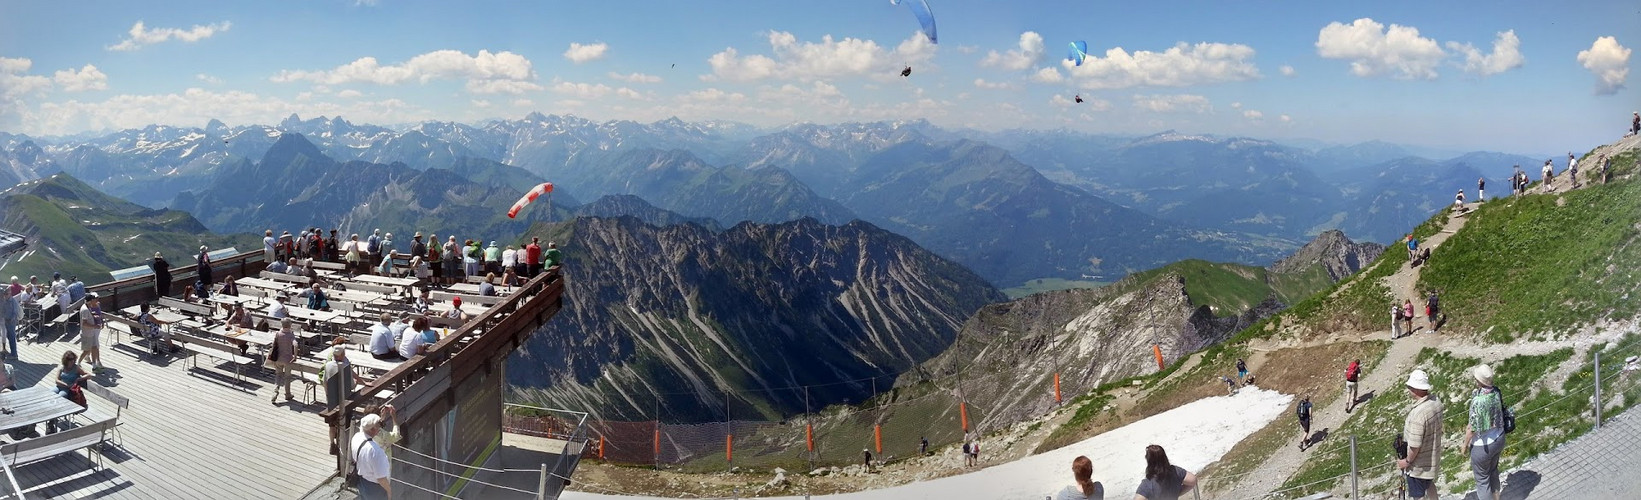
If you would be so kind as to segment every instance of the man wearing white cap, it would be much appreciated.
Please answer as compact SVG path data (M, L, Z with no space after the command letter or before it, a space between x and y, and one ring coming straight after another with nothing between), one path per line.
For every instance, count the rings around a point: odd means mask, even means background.
M95 371L100 371L104 368L100 361L100 353L99 340L105 321L99 302L99 296L95 293L91 293L86 296L84 305L80 313L80 317L82 352L80 358L93 365Z
M1469 456L1476 485L1476 495L1479 500L1498 500L1502 494L1498 466L1502 450L1505 445L1504 406L1502 395L1493 382L1494 372L1488 365L1483 364L1474 368L1473 375L1476 381L1476 389L1472 392L1468 407L1468 420L1464 444Z
M1439 472L1441 448L1443 407L1439 400L1430 397L1431 386L1428 374L1422 370L1413 370L1405 384L1415 401L1405 420L1403 434L1408 444L1407 458L1397 460L1397 467L1406 474L1409 498L1435 498L1438 494L1432 486Z
M355 467L361 479L357 486L360 499L384 499L391 498L391 464L386 453L373 439L380 431L381 417L373 412L362 419L360 431L352 437L350 446Z

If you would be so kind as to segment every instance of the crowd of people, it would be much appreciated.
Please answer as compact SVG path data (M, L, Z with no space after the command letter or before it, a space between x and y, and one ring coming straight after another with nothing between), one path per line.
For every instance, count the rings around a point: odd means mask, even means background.
M425 241L420 231L414 233L408 246L401 249L394 241L393 233L376 229L362 240L356 232L341 239L339 229L331 229L327 238L321 228L311 227L293 235L287 230L275 237L273 230L265 230L263 241L268 262L285 262L287 267L303 260L344 264L351 273L385 275L391 273L401 259L405 261L410 273L434 285L459 283L468 276L498 275L504 283L516 286L520 281L532 278L547 268L560 263L563 257L555 242L548 242L544 248L538 238L532 238L527 244L499 246L495 239L485 246L477 239L460 240L451 234L441 243L437 234L431 234Z

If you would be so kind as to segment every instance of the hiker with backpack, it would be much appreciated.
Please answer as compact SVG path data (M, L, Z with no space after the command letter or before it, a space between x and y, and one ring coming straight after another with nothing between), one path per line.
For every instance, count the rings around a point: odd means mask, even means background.
M1360 374L1360 359L1355 359L1348 365L1345 373L1346 387L1350 395L1350 399L1346 409L1347 414L1352 412L1358 401L1358 382Z
M1310 446L1311 434L1311 414L1312 404L1308 395L1300 401L1296 410L1296 415L1302 430L1302 438L1299 447L1300 451L1304 451Z
M1391 339L1396 339L1402 336L1401 321L1401 309L1399 305L1393 301L1390 308L1391 328Z
M1236 366L1238 375L1238 381L1243 385L1247 385L1244 381L1249 373L1244 359L1239 358L1236 362Z
M1505 434L1513 429L1513 417L1508 415L1501 393L1494 384L1494 373L1488 365L1482 364L1471 370L1477 387L1472 391L1468 406L1468 422L1465 435L1464 446L1469 457L1476 484L1476 497L1480 500L1499 500L1501 488L1498 466L1499 460L1506 442Z
M1432 333L1438 333L1440 311L1437 292L1431 289L1427 302L1427 322Z

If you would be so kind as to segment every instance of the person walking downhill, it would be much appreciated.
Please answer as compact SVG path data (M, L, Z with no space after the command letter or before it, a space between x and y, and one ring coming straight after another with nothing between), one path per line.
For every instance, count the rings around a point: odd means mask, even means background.
M1415 400L1406 417L1402 434L1408 443L1407 457L1396 461L1396 467L1407 474L1407 487L1410 498L1436 498L1437 494L1433 484L1439 472L1441 449L1443 407L1439 399L1430 397L1431 386L1427 372L1415 369L1410 375L1406 383L1411 397Z
M1431 289L1427 302L1427 322L1432 333L1439 333L1438 328L1442 321L1440 321L1440 310L1437 292Z
M1065 487L1054 496L1052 500L1104 500L1104 487L1100 482L1092 480L1093 467L1090 459L1085 456L1079 456L1072 460L1071 468L1073 475L1073 484Z
M1312 404L1308 394L1300 402L1296 410L1296 415L1302 431L1302 437L1299 448L1302 452L1310 446L1311 436L1311 416Z
M1183 468L1173 465L1169 460L1163 448L1153 444L1146 448L1145 457L1147 464L1145 468L1145 477L1137 488L1135 500L1176 500L1196 486L1197 482L1196 476Z
M1346 387L1350 397L1346 410L1347 415L1352 412L1358 401L1358 383L1361 368L1359 358L1351 362L1347 367L1345 374Z
M1499 500L1501 494L1500 473L1497 466L1505 444L1504 407L1501 393L1493 383L1494 372L1487 364L1476 366L1472 371L1476 384L1469 401L1468 421L1464 441L1476 484L1476 497L1480 500Z

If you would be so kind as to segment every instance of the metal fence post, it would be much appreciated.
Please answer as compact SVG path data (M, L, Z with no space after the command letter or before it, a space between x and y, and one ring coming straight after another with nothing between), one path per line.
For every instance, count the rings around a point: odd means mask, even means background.
M1599 429L1602 424L1602 418L1601 414L1602 408L1601 379L1601 354L1598 350L1594 357L1594 428Z
M540 477L538 485L538 491L536 497L537 500L545 500L546 496L548 473L547 465L543 462L540 467Z
M1352 433L1349 440L1350 450L1351 486L1351 498L1355 499L1359 498L1358 493L1358 484L1359 472L1357 460L1357 437Z

